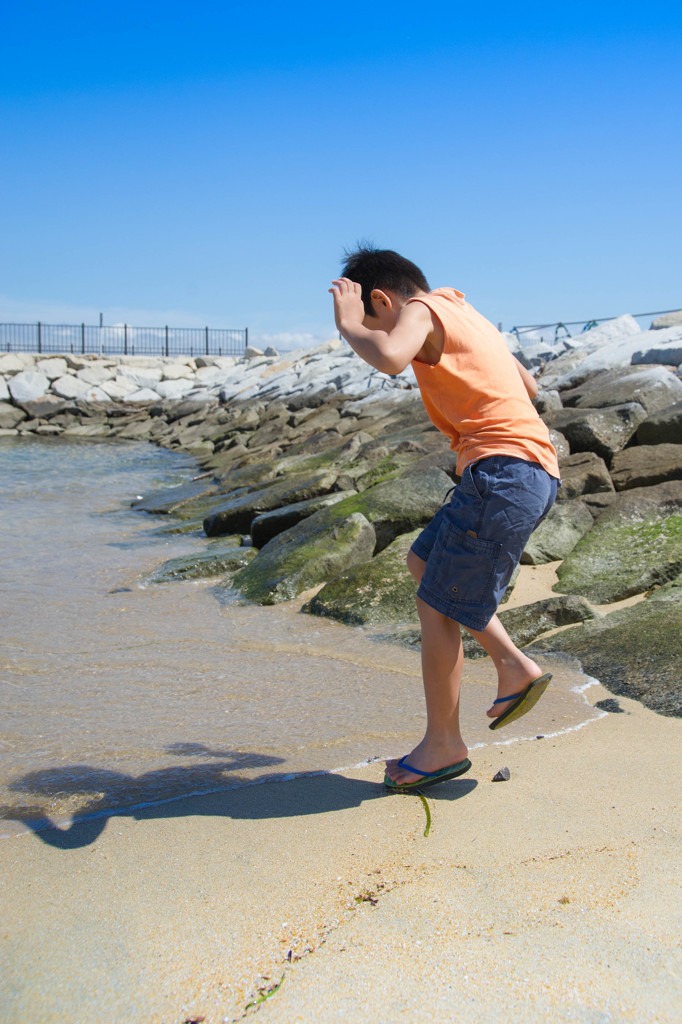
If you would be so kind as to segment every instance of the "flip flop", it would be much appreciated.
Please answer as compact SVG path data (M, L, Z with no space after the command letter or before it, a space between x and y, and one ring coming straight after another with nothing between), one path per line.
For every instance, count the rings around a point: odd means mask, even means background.
M435 772L425 772L411 766L406 760L406 755L398 761L399 766L413 773L423 777L423 781L419 780L413 783L397 784L386 773L383 781L386 787L395 791L408 791L430 786L447 781L467 772L471 767L471 763L467 757L460 762L443 768Z
M546 673L532 680L523 691L505 698L494 699L493 705L510 701L514 701L504 712L490 723L489 728L495 730L520 718L533 708L544 692L552 678L551 673Z

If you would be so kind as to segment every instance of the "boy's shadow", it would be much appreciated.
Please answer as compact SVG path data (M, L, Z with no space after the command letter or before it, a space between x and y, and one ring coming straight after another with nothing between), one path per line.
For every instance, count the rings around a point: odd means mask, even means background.
M0 814L4 819L20 821L47 845L66 850L88 846L102 834L110 817L126 815L138 821L194 815L219 816L250 820L310 815L359 806L363 801L396 795L386 790L381 780L370 782L322 772L299 775L278 771L247 778L237 774L240 769L271 766L283 763L282 758L239 751L213 751L199 744L174 744L166 751L181 756L209 756L216 761L161 769L135 776L85 765L62 766L28 773L11 783L10 790L38 797L70 794L83 797L83 803L72 814L72 824L66 827L56 824L41 806L27 804L13 807L0 807ZM477 784L474 779L457 779L425 792L430 797L451 802L474 790ZM288 782L289 786L262 784Z

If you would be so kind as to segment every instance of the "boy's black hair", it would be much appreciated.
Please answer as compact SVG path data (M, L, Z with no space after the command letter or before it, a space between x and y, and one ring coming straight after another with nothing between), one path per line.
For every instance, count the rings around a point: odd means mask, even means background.
M363 302L366 314L375 315L370 294L373 289L389 290L406 299L412 297L419 291L431 291L423 272L413 263L392 250L381 250L369 243L358 243L356 250L345 250L342 275L361 285Z

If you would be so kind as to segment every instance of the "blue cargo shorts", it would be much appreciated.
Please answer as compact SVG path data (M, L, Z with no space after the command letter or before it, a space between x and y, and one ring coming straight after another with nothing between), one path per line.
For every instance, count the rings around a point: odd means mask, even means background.
M531 533L547 514L556 498L558 482L537 463L503 455L492 455L467 466L448 504L444 505L413 543L412 551L427 563L417 594L425 603L473 631L483 631L495 613Z

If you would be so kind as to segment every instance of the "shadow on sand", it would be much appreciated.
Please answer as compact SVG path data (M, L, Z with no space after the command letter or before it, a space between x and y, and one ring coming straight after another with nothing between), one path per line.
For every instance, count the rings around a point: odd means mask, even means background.
M221 816L239 820L276 818L312 815L359 806L363 802L397 795L386 790L381 781L372 782L321 772L298 775L282 772L271 772L256 776L245 777L237 772L249 768L268 767L283 763L282 758L239 751L213 751L199 744L173 744L167 752L179 755L212 757L215 761L162 769L135 776L85 765L62 766L28 773L12 782L10 790L35 797L83 797L83 802L71 816L72 824L63 827L53 821L42 806L26 804L0 807L0 816L6 820L20 821L47 845L67 851L92 844L105 830L109 817L126 815L138 821L193 816ZM474 779L456 779L425 791L430 799L453 801L466 795L478 785ZM285 790L275 783L289 782Z

